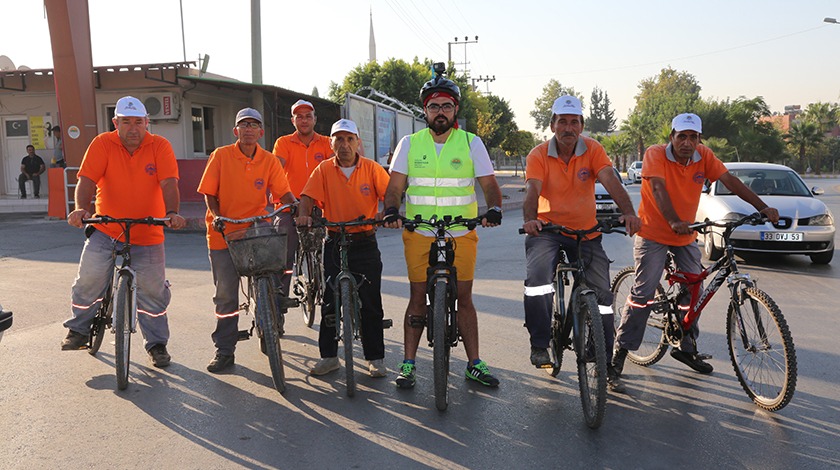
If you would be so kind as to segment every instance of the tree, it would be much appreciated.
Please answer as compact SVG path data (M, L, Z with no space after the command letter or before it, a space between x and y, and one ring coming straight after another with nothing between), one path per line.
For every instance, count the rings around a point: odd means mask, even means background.
M517 131L518 127L514 120L515 115L511 108L509 103L504 99L492 94L485 97L488 106L487 115L482 117L479 112L479 123L483 120L492 120L494 127L493 132L482 133L480 124L477 134L481 136L485 144L488 148L497 147L512 133Z
M615 112L610 107L610 101L607 93L601 90L596 86L592 92L590 100L590 112L589 116L585 121L586 129L593 133L608 133L614 131L616 122L614 116Z
M419 98L419 91L425 82L431 78L431 61L427 59L421 63L415 56L414 61L410 64L401 59L390 58L382 64L375 62L367 62L357 66L349 72L340 85L331 81L328 98L343 105L346 93L354 93L364 86L369 86L405 103L421 106Z
M563 95L571 95L577 97L583 102L582 96L575 91L573 87L563 87L556 79L550 79L548 83L543 87L542 93L534 102L535 108L529 114L534 118L537 130L544 131L549 128L552 115L551 109L552 105L557 98Z
M687 72L679 72L669 67L661 70L660 75L641 80L638 86L640 94L636 95L636 106L633 113L639 112L647 116L653 128L657 128L667 123L669 125L674 116L682 113L693 112L699 101L701 88L695 77Z
M809 104L804 113L804 119L815 124L823 135L828 134L838 123L838 110L837 105L832 103L818 102ZM822 156L829 154L827 145L825 148L819 147L815 153L815 166L814 170L817 175L821 174L822 166Z
M655 126L649 116L642 113L633 112L622 125L621 130L627 133L628 136L634 143L638 156L638 160L642 160L646 147L646 143L651 141Z
M708 137L703 139L703 144L711 149L715 155L722 161L726 162L735 161L739 161L739 155L736 148L730 146L726 138L718 137Z
M500 146L505 152L508 157L522 157L527 155L533 147L537 146L537 140L533 133L521 130L518 130L508 135L501 144Z
M822 141L824 136L820 131L819 127L814 123L809 121L801 120L793 123L790 128L790 131L784 136L788 143L797 153L799 159L804 168L809 167L806 160L806 154L809 149L817 147Z
M318 86L314 86L311 93L311 96L318 97L320 97L318 88L316 87Z
M630 134L626 132L616 134L606 135L599 139L601 143L604 147L606 152L613 160L615 166L622 171L626 171L629 164L629 159L634 157L637 149L636 144Z

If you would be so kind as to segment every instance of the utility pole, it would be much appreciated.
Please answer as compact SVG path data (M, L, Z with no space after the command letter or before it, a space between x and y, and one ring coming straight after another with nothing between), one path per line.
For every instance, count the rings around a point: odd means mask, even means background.
M474 90L478 91L476 87L476 82L487 82L486 89L486 93L489 94L489 82L495 81L495 75L492 76L492 77L488 75L487 77L481 76L477 78L472 78L472 86Z
M464 56L464 62L461 64L464 65L464 72L466 77L469 77L468 71L467 50L467 44L473 44L478 42L478 36L476 35L474 40L469 40L469 37L465 36L463 41L459 41L457 36L455 37L453 42L448 42L448 61L447 65L452 62L452 58L451 47L453 44L457 45L464 44L465 53Z

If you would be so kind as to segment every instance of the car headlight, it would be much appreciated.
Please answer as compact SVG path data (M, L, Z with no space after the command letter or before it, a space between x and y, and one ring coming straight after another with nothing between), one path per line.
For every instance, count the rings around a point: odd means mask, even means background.
M809 225L814 226L830 226L834 225L834 221L832 216L829 212L825 214L821 214L810 218Z

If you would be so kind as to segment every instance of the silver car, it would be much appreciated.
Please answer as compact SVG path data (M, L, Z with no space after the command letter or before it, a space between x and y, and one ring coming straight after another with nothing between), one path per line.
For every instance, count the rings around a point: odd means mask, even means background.
M779 211L780 219L778 224L767 223L757 226L743 225L733 231L730 241L737 252L767 252L785 254L807 254L814 264L827 264L831 262L834 252L835 225L833 215L823 202L813 197L824 192L815 186L809 190L806 184L796 172L784 165L760 163L725 163L728 170L761 197L764 202ZM711 220L736 219L756 211L752 206L735 195L719 181L705 187L701 197L696 217L698 221ZM722 254L722 228L701 236L706 256L711 260L718 260Z
M642 171L643 161L634 161L628 166L627 171L627 176L631 183L641 183L642 175Z
M621 216L622 214L618 206L614 201L612 197L601 183L596 180L595 187L596 209L596 218L599 220L608 218ZM612 169L619 181L626 185L627 184L623 179L618 171L614 168Z

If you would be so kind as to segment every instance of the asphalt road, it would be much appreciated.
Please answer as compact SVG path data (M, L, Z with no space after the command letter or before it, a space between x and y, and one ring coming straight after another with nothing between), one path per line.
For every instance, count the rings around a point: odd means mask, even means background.
M81 232L61 222L24 217L0 217L0 302L15 313L15 324L0 341L0 468L299 468L305 465L314 468L833 468L840 466L840 402L836 388L840 381L836 294L840 265L815 266L805 257L751 257L742 265L781 306L796 343L799 368L797 390L792 402L778 413L766 413L750 403L734 376L724 344L725 290L712 300L702 319L701 351L713 354L714 374L701 377L668 357L649 369L630 365L624 370L629 394L610 396L603 427L590 431L582 421L576 376L568 361L556 380L529 365L521 299L524 274L523 238L515 232L521 219L516 211L508 211L503 227L481 230L475 299L480 317L482 355L503 383L495 391L462 380L466 360L461 347L453 354L449 411L441 413L434 408L430 350L422 344L418 362L418 384L414 390L395 389L392 374L402 354L402 317L408 292L400 236L395 230L379 232L384 264L383 297L387 317L394 319L395 327L386 331L386 360L392 376L376 380L357 372L358 392L353 399L344 394L343 370L323 377L310 377L305 373L317 359L317 330L305 328L298 311L290 312L283 342L288 388L283 396L272 389L268 364L255 341L240 343L234 373L214 376L204 370L214 352L210 336L214 324L211 277L202 233L170 233L167 237L168 275L174 292L170 312L172 367L161 370L149 366L138 334L134 339L129 387L117 392L109 336L96 358L82 352L61 352L62 322L69 314L69 294L83 240ZM604 245L614 261L613 273L631 262L631 239L611 234ZM840 215L840 179L812 181L826 189L824 200ZM638 184L628 188L637 200Z

